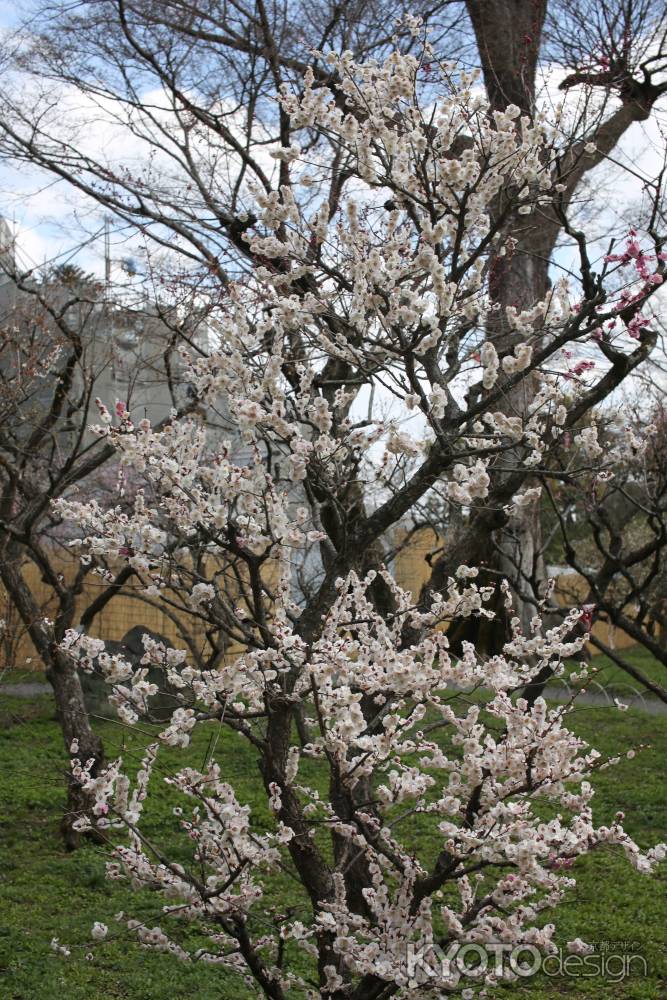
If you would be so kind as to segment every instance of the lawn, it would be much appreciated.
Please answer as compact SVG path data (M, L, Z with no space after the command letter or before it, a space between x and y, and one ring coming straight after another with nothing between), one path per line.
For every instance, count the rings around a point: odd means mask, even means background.
M0 828L0 997L10 1000L126 1000L172 1000L183 995L203 1000L241 1000L249 994L241 981L212 966L189 965L145 951L123 936L96 947L93 958L88 958L92 921L101 919L115 931L114 914L121 910L158 924L161 900L148 894L138 896L119 883L108 883L104 876L105 848L88 846L71 856L62 851L56 830L63 797L62 775L66 761L49 697L31 700L4 699L0 706L0 799L4 804ZM532 978L496 992L494 996L544 1000L565 996L590 1000L664 1000L667 995L667 863L653 879L637 875L617 852L598 852L579 862L574 872L578 883L556 919L560 943L578 936L595 943L608 942L611 950L639 951L646 961L648 976L634 974L618 983L599 978ZM625 827L645 847L667 837L667 786L664 779L667 756L667 717L583 706L572 718L575 730L604 752L625 751L643 742L651 747L596 777L597 822L609 821L619 807L626 813ZM259 823L266 821L266 805L256 801L256 763L239 738L228 732L221 737L216 754L245 801L253 805ZM165 794L157 797L148 818L151 831L165 843L175 842L175 821ZM208 734L204 728L187 753L175 752L173 762L201 765L208 748ZM139 748L118 726L107 723L100 726L110 755L124 738L127 756ZM71 958L56 956L48 944L54 935L71 948ZM428 851L421 824L415 824L414 837ZM294 891L287 885L276 887L289 902ZM614 942L632 943L623 949Z
M615 689L621 694L627 692L631 687L639 691L643 690L641 684L606 656L601 653L591 658L590 666L596 668L595 679L607 689ZM646 677L667 689L667 668L653 657L648 651L639 646L619 651L619 655L626 659Z

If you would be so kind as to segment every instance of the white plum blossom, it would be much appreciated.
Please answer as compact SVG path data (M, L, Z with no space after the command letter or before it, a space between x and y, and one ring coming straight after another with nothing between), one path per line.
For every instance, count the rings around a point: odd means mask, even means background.
M469 504L477 500L483 499L487 496L490 480L486 465L483 460L479 459L472 466L468 467L461 464L455 465L452 470L453 481L447 485L447 497L458 504Z
M530 366L532 358L532 347L527 344L520 344L514 350L513 355L508 355L503 358L502 363L502 367L506 374L510 375L524 371Z
M486 389L491 389L497 380L500 363L496 349L492 342L487 341L481 346L480 353L480 357L483 368L483 384Z
M215 589L211 584L205 583L196 583L192 590L189 599L190 606L194 609L199 608L202 604L207 603L214 599L215 595Z
M585 942L579 937L567 942L566 946L568 951L569 952L576 955L585 955L593 953L595 950L594 946Z
M600 444L598 440L598 435L597 428L594 424L585 428L576 436L575 441L588 459L597 459L604 453L604 449Z
M569 639L581 611L575 610L559 626L544 631L537 617L530 638L517 625L501 656L481 658L468 643L460 657L450 655L446 633L432 627L456 615L482 614L494 588L477 588L475 568L462 566L429 611L419 611L386 571L381 576L391 590L396 611L390 622L377 613L369 596L375 573L361 579L352 574L337 581L337 595L315 640L307 644L283 621L270 626L276 646L243 654L221 672L183 670L194 695L192 708L175 708L169 724L148 751L132 784L118 759L97 775L89 774L90 763L73 760L72 775L95 798L92 821L104 829L129 827L130 845L116 848L109 877L129 877L134 884L159 888L167 900L166 910L211 926L211 947L223 948L230 935L212 929L216 920L246 919L265 898L264 874L275 871L285 847L299 860L303 849L316 852L314 833L322 824L364 859L366 912L359 914L351 904L342 872L321 859L316 863L330 894L320 899L312 917L322 933L333 933L340 974L402 981L401 938L425 947L432 939L436 907L458 942L494 940L551 949L554 926L538 929L532 920L555 905L573 882L569 869L577 857L599 844L617 845L639 871L648 872L666 856L663 844L643 854L617 821L599 829L592 823L590 776L604 761L565 727L572 705L549 708L541 697L531 706L510 694L529 679L537 666L578 653L584 639ZM259 832L214 763L202 772L187 767L166 781L195 805L194 810L177 809L183 831L196 844L197 876L152 858L139 834L144 801L161 746L186 746L193 727L221 717L226 704L239 725L280 693L286 671L295 671L292 697L305 705L315 693L317 714L309 744L290 747L284 766L267 783L267 804L277 823L276 831ZM372 809L362 806L353 817L337 812L336 799L326 800L301 774L300 759L321 766L327 760L346 799L374 775L378 779ZM431 818L443 851L436 873L401 843L401 826L391 820L397 807ZM465 871L499 866L505 873L493 881L486 906L472 911L473 890ZM158 927L138 934L141 943L189 960L196 958ZM449 691L487 687L486 711L499 725L484 725L479 705L456 707ZM423 725L427 715L444 723L451 733L446 743L432 738ZM460 897L443 908L432 895L450 877ZM542 797L564 809L553 819L540 819L531 802ZM362 698L375 702L382 724L371 729L361 708ZM400 643L404 628L418 623L424 636L413 645ZM300 938L309 933L300 921L281 925L281 934ZM90 640L73 633L67 650L90 653ZM584 955L588 946L577 939L568 946ZM107 929L96 923L92 937L101 940ZM143 671L137 667L129 691ZM223 949L215 960L226 964Z

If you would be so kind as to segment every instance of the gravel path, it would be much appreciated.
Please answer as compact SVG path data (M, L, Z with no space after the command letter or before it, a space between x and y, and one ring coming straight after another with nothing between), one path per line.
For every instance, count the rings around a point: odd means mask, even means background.
M638 708L650 715L667 715L667 704L649 693L642 694L631 685L614 689L613 694L605 690L601 684L596 684L597 690L589 690L577 698L577 704L600 708L614 708L614 697L631 708ZM50 685L35 681L24 681L18 684L0 684L0 697L19 698L33 698L52 693ZM547 691L547 700L551 702L560 702L569 701L572 692L565 686L559 688L551 684Z
M600 685L600 690L593 691L589 690L578 696L576 704L597 707L615 708L615 698L624 705L641 710L654 715L667 714L667 704L649 692L642 694L634 688L614 688L613 692L608 692ZM547 690L547 700L551 702L563 703L570 700L571 695L569 691L551 686Z
M14 684L4 685L0 685L0 696L17 697L21 698L47 695L51 693L51 686L45 683L35 682L24 682Z
M629 685L627 689L622 688L614 689L613 695L607 691L599 684L599 690L593 691L588 691L577 699L577 704L595 707L614 707L614 697L618 697L619 701L632 707L637 708L652 714L667 714L667 705L649 693L643 695ZM51 694L51 689L48 684L36 682L24 682L6 685L0 685L0 699L4 696L9 697L24 698L41 696ZM571 696L569 691L564 688L550 686L547 693L548 701L561 703L567 701Z

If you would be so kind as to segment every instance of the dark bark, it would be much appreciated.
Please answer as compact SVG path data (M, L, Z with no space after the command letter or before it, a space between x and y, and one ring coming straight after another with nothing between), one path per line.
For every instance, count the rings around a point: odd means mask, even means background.
M468 0L466 7L474 30L488 96L493 108L502 109L513 103L527 113L532 113L535 90L535 79L547 6L546 0L495 0L491 3L486 0Z
M533 118L537 69L547 4L544 0L509 0L493 4L471 0L467 6L477 41L488 98L492 108L502 110L510 104L518 106L524 114ZM548 292L550 259L559 229L554 220L548 220L535 210L530 216L513 215L503 226L505 232L517 240L514 252L492 258L489 274L489 289L492 300L500 307L486 332L501 355L511 350L518 337L507 328L507 308L513 307L521 311L544 299ZM514 583L518 596L520 579L544 581L545 573L541 558L541 520L537 504L520 511L519 516L498 535L494 555L488 560L497 577L505 577ZM538 382L533 378L528 378L518 390L509 391L502 409L515 414L525 413ZM507 626L499 609L500 619L491 640L490 652L498 652ZM534 605L517 597L517 610L525 629L534 613Z

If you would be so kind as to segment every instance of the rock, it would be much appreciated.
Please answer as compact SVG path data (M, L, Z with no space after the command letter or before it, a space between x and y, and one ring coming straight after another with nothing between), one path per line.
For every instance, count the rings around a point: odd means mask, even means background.
M142 638L146 634L152 639L170 646L169 641L163 636L144 626L136 625L129 630L120 642L115 640L105 640L105 651L111 655L121 655L134 667L138 667L145 651ZM88 712L94 716L115 717L116 713L114 708L108 701L110 687L103 679L96 666L95 672L89 673L80 672L81 680ZM150 667L148 673L148 680L158 686L159 692L150 702L151 716L160 722L166 722L177 705L173 690L167 681L164 672L158 668Z

